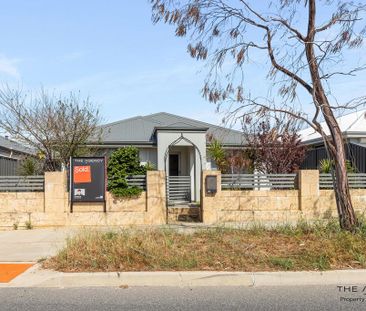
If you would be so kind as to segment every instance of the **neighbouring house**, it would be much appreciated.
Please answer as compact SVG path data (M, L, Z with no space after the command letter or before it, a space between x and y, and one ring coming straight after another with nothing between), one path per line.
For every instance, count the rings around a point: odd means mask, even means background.
M0 136L0 176L4 176L17 175L18 171L18 165L20 160L25 156L29 155L34 153L30 149L15 141L10 139L7 135L4 137Z
M170 201L200 201L200 182L202 170L215 169L215 164L207 155L207 147L209 143L209 137L214 137L220 141L225 149L237 149L243 146L243 137L241 132L223 127L180 116L164 112L143 116L139 116L111 123L101 126L101 138L94 142L90 142L90 146L95 147L107 155L117 148L128 146L136 146L139 150L141 163L150 163L158 170L166 171L167 181L174 189L174 184L181 185L171 192ZM189 188L190 198L186 195L188 187Z
M343 116L338 118L338 122L344 137L347 158L352 164L356 168L357 172L366 173L366 110L361 110ZM319 164L322 159L328 158L321 135L311 128L307 128L299 132L301 139L309 148L307 152L306 158L302 166L303 169L315 169L319 168ZM329 134L329 130L323 121L322 125L326 134Z

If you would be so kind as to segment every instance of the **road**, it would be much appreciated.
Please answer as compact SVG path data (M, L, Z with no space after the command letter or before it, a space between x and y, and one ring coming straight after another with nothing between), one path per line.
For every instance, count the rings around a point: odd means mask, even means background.
M150 287L116 288L95 287L91 288L5 288L0 289L0 311L12 310L43 311L53 311L70 310L77 311L88 310L170 310L208 310L212 311L219 310L279 310L284 311L289 310L293 311L320 310L366 310L366 301L340 301L341 297L352 298L366 298L362 293L341 293L336 286L298 286L294 287L198 287L194 288ZM363 285L357 288L362 289Z

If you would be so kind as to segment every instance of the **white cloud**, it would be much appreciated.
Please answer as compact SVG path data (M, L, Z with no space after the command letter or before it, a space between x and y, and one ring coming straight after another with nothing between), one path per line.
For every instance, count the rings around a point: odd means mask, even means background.
M22 60L14 58L9 58L3 55L0 55L0 73L2 73L6 74L15 78L20 78L20 74L18 68L17 69L17 64Z

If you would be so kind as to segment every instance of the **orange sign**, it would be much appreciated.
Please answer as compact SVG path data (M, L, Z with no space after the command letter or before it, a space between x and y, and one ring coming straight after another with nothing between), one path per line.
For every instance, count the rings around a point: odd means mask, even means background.
M74 166L74 172L73 177L74 183L91 183L91 167L89 166Z

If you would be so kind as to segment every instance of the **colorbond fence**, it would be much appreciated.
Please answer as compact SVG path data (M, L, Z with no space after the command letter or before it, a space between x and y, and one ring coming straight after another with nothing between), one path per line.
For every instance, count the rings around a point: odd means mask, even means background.
M223 190L238 190L245 189L260 190L283 189L296 189L296 174L223 174L221 177L221 186Z
M0 192L27 192L44 191L44 176L0 176Z
M134 186L135 187L142 188L140 189L146 190L146 175L134 175L126 177L128 185L132 187Z
M9 158L1 156L0 157L0 176L13 176L18 174L19 161L16 159Z
M350 188L357 189L365 189L366 187L366 173L349 173L348 175L348 179ZM319 177L319 185L320 189L333 189L333 182L332 175L330 174L320 174Z
M362 146L353 143L345 144L346 157L352 164L356 169L358 173L366 173L366 147ZM306 157L304 161L301 166L302 169L318 169L320 165L320 161L328 158L327 153L324 147L314 149L306 151Z

